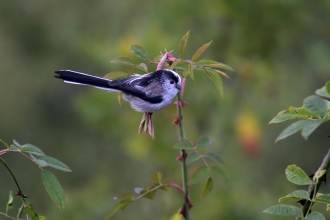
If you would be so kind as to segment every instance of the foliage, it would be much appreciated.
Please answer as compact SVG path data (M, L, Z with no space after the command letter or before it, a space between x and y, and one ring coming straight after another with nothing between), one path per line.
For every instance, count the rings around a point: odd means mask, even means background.
M132 60L126 57L119 57L112 60L111 63L125 66L145 72L149 72L149 66L153 64L157 66L156 70L160 70L165 62L169 68L182 74L182 89L178 95L178 99L175 103L177 107L177 116L172 123L178 125L179 129L179 140L174 144L173 149L180 149L180 156L176 159L182 162L182 169L183 187L174 182L162 181L162 173L158 172L150 176L154 185L141 188L135 188L136 197L131 193L125 193L114 198L119 201L108 213L105 219L112 217L119 209L124 210L128 204L142 198L154 199L157 190L166 190L170 187L176 188L183 195L184 203L179 212L186 219L190 219L189 214L189 210L193 205L190 199L189 187L202 181L205 181L200 196L202 198L206 197L213 190L213 180L210 173L212 173L220 177L226 184L227 180L223 171L224 163L220 156L212 152L207 152L201 155L200 150L210 146L214 143L208 137L203 136L195 143L185 137L183 122L183 107L187 104L182 98L184 91L187 76L194 80L194 74L195 70L203 70L219 90L221 95L223 95L223 88L221 76L229 77L218 69L232 70L229 66L212 60L203 60L195 62L210 45L212 41L201 46L193 55L190 60L181 59L185 50L190 32L188 31L180 40L178 48L179 53L177 57L170 52L166 52L156 59L150 59L148 54L140 45L131 45L130 52L140 59L147 61L146 63L135 64ZM153 137L154 133L150 115L145 114L139 128L139 134L141 131L148 132ZM188 178L187 165L199 160L203 161L204 164L195 170L188 183ZM220 166L216 165L212 166L207 161L208 158L218 163ZM193 151L188 155L187 151ZM112 73L106 76L111 77ZM112 74L117 75L117 71Z
M313 175L309 176L300 167L293 165L288 166L285 172L288 181L294 184L301 186L309 185L309 190L298 190L291 193L286 196L279 199L279 202L294 200L302 205L301 210L299 207L290 205L277 205L264 210L265 213L291 216L295 216L297 219L320 220L325 220L325 217L321 213L312 211L313 204L326 204L326 209L328 212L330 205L330 194L322 194L318 192L322 182L326 183L326 174L330 166L330 148L328 153L324 158L320 168ZM291 107L287 110L280 112L277 116L272 119L270 123L278 123L295 119L303 119L296 122L285 129L279 136L277 140L283 139L301 130L302 130L302 135L305 139L321 124L328 121L330 118L330 102L321 97L330 98L330 81L328 81L323 88L317 90L315 95L307 97L304 101L304 105L302 107L298 108Z
M36 164L37 164L41 171L41 179L44 186L47 192L53 201L57 204L61 211L63 211L65 207L65 199L64 192L61 185L53 173L45 169L45 167L51 167L58 170L65 172L71 172L71 169L67 165L60 161L54 158L47 155L39 148L31 144L20 144L14 140L10 146L4 141L0 139L0 142L7 148L0 151L0 156L6 153L13 152L19 153L21 154ZM27 199L28 196L23 193L19 183L18 183L17 179L8 164L0 157L0 161L6 168L10 174L14 181L17 188L16 196L21 197L22 203L21 207L18 209L17 218L20 218L23 213L29 216L30 219L35 220L42 220L46 217L37 214L30 202ZM5 213L0 212L0 214L6 217L12 219L16 218L9 216L9 212L13 207L13 195L12 191L10 191Z

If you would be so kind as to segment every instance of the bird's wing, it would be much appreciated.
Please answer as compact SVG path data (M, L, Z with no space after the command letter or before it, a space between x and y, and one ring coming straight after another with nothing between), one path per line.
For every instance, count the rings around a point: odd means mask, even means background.
M109 86L115 89L122 91L127 94L133 95L151 103L159 103L163 100L162 96L163 90L158 80L153 79L147 75L132 75L132 76L125 78L116 80L109 82Z

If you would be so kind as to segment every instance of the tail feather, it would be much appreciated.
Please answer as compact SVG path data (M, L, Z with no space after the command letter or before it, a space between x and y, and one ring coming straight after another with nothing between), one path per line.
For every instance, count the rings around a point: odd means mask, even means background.
M69 83L76 84L93 86L99 88L108 90L112 90L111 89L109 86L109 82L112 80L108 80L103 78L90 75L82 73L69 70L61 70L59 71L55 71L55 78L63 79L65 81L63 82Z

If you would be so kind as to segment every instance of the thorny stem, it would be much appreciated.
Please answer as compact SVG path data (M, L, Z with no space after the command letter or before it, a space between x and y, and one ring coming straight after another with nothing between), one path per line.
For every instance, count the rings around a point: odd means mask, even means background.
M182 161L181 159L182 174L182 178L184 194L184 201L185 211L184 215L186 220L188 220L190 219L189 215L190 203L189 193L188 178L188 174L187 167L186 163L187 153L184 149L181 149L181 153ZM181 103L182 103L181 93L179 92L177 95L178 100L177 109L177 115L179 123L178 124L179 128L179 132L180 140L181 142L184 138L185 140L185 135L183 125L183 116L182 107Z
M24 198L25 196L22 191L16 178L14 174L7 163L1 158L0 157L0 162L4 165L9 172L13 179L17 188L18 193L16 194L19 195L22 199L22 203L23 201L24 206L28 206L27 205L25 198Z
M327 172L330 166L330 149L329 149L327 154L324 158L322 163L318 170L326 170L326 172L317 183L314 183L314 182L309 185L308 193L309 193L311 199L314 199L323 181L322 180L324 176L324 179L326 174L327 176ZM311 209L314 203L310 201L306 200L306 201L302 208L304 218L305 217L306 217ZM297 216L296 220L300 220L302 218L298 217Z

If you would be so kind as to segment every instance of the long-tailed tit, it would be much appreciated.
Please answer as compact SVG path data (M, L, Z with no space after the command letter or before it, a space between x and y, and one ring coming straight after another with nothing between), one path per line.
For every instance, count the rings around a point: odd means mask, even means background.
M111 80L82 73L69 70L65 70L55 71L55 77L62 79L67 83L92 86L101 89L123 93L123 98L130 103L131 107L137 111L148 113L152 113L161 109L170 104L178 92L181 88L181 77L174 71L168 69L164 69L142 75L137 74L124 78Z

